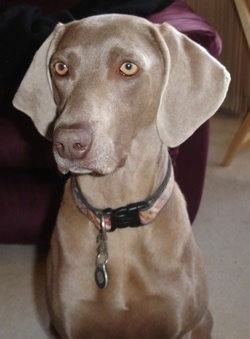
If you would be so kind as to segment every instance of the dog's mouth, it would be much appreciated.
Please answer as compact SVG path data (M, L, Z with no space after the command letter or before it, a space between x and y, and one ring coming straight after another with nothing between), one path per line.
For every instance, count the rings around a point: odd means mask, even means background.
M107 161L103 162L101 157L97 158L93 161L81 161L65 159L60 158L56 157L57 167L60 173L64 175L68 174L69 172L73 174L90 174L100 176L106 175L111 173L120 168L124 167L128 156L122 156L120 160L110 159Z
M92 173L92 170L91 170L77 166L78 165L73 165L68 167L61 165L57 165L58 170L61 174L66 175L69 173L80 174L88 174Z

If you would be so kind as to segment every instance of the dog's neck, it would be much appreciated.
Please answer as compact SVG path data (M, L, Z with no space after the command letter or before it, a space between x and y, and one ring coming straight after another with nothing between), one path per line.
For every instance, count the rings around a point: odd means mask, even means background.
M160 150L158 156L153 158L150 163L143 159L147 164L139 162L134 173L129 170L129 163L121 169L119 169L112 174L105 176L92 176L88 175L80 176L73 175L71 180L74 199L77 205L80 209L97 227L100 226L100 218L104 216L107 229L113 230L117 227L137 226L144 225L150 222L155 218L159 211L167 202L171 195L174 184L174 176L171 161L164 145ZM91 182L90 192L87 187Z
M146 145L144 149L134 155L130 154L124 166L110 174L102 176L88 175L81 175L77 176L77 181L82 193L91 205L98 209L104 209L109 207L113 209L135 202L144 201L153 195L161 184L167 172L169 157L166 145L161 145L158 148L158 152L154 150L154 153L150 151L150 147Z
M87 216L97 228L101 230L104 228L109 231L113 231L117 228L134 227L145 225L154 220L158 213L167 203L172 193L174 185L174 178L171 160L169 158L167 172L161 184L153 195L149 199L129 204L125 206L121 206L117 209L108 208L104 209L97 209L91 205L89 203L83 195L77 181L76 175L72 175L71 182L72 193L76 204L82 213Z

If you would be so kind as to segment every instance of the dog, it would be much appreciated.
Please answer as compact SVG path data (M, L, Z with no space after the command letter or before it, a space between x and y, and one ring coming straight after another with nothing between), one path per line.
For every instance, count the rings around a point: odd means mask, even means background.
M168 148L178 146L191 135L200 125L214 114L224 100L230 80L227 70L201 47L167 24L153 24L144 19L128 15L110 14L91 17L63 25L59 24L37 52L14 98L13 105L31 117L38 131L53 142L53 152L59 171L64 174L71 173L71 177L66 181L64 195L51 241L51 246L47 264L47 291L48 307L53 326L61 338L128 339L168 338L211 339L212 318L208 308L208 297L205 270L198 247L193 236L184 198L175 181Z

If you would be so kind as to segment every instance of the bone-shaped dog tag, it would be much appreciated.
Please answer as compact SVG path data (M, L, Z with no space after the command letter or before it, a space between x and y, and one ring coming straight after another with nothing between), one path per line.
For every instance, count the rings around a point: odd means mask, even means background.
M95 277L96 283L99 288L102 289L106 287L108 283L108 277L105 265L101 265L96 268Z

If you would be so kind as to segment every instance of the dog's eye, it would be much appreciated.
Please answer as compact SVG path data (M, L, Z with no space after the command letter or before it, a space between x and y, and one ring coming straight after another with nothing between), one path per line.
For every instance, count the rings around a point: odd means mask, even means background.
M61 62L58 62L54 64L53 68L55 73L61 76L63 76L67 74L68 73L68 69L67 65Z
M132 76L136 74L139 70L139 67L135 64L131 62L126 62L121 65L120 70L121 74L127 76Z

